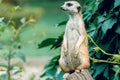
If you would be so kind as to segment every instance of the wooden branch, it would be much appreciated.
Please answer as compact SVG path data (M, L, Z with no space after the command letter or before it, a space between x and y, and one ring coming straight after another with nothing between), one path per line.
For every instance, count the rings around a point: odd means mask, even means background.
M84 69L86 70L82 70L81 72L75 72L69 75L64 79L62 80L94 80L87 69Z

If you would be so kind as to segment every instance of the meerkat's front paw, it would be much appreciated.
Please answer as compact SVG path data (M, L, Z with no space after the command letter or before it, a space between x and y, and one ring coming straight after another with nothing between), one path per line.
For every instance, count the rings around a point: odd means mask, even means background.
M75 70L76 74L77 73L81 72L81 70Z
M67 52L67 47L63 46L63 51L66 52Z
M84 69L80 69L82 70L75 70L76 73L79 73L84 71Z
M67 49L64 49L64 52L67 53Z

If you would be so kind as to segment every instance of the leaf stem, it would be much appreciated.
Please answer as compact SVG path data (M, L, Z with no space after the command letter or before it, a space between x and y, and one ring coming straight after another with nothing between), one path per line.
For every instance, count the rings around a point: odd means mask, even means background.
M27 21L19 27L16 31L14 36L12 40L14 41L18 36L21 31L30 21L29 20Z
M90 61L91 60L96 63L100 63L103 62L112 64L116 64L120 65L120 63L116 62L113 62L105 60L100 60L93 58L90 57Z
M8 80L11 80L11 75L10 71L11 63L11 49L8 55L8 64L7 62L8 66L7 72L8 74Z
M88 37L95 46L98 47L101 52L106 55L112 56L114 55L106 52L97 45L90 35L87 35Z
M11 21L14 16L13 14L8 21L7 23L7 27L9 25Z

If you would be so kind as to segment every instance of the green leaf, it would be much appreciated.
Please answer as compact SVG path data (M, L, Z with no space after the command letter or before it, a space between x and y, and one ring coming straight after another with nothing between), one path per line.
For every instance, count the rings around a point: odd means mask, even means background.
M18 70L13 73L15 75L16 75L22 72L22 70Z
M52 80L54 79L48 78L45 80Z
M15 7L10 8L10 12L13 13L17 10L21 8L19 6L15 6Z
M120 79L119 76L116 76L116 78L115 76L113 80L119 80Z
M51 49L55 48L55 49L61 46L63 39L63 34L61 34L56 40L54 44L52 45Z
M119 24L115 31L116 33L120 34L120 24Z
M4 64L5 63L0 63L0 67L8 68L8 65Z
M10 7L10 12L13 13L15 12L15 8L13 6L11 9Z
M114 8L118 7L119 5L120 7L120 0L115 0L114 4Z
M46 75L45 71L44 73L40 75L41 78L46 76Z
M92 16L91 12L84 12L83 16L85 16L83 18L85 21L89 21Z
M103 33L106 34L107 30L112 28L115 23L116 23L117 19L111 18L107 20L103 23L102 28Z
M14 33L11 29L10 31L10 27L6 27L5 30L3 27L4 31L4 32L1 33L0 40L4 43L9 45L13 43L11 43L11 38L15 37L14 36ZM8 34L9 34L9 35L8 36Z
M5 56L5 60L11 60L14 56L14 54L9 53Z
M97 11L98 9L99 2L97 1L93 4L95 4L92 9L92 13L95 13L96 9Z
M0 19L0 23L3 22L4 18L5 17L1 17Z
M62 80L63 74L65 74L61 71L57 76L57 80Z
M101 53L100 52L95 54L97 58L100 58L101 57Z
M41 75L39 76L41 77L50 76L54 76L55 75L57 71L57 67L53 67L48 69Z
M21 6L15 6L14 9L15 7L15 11L21 8L19 7Z
M102 22L106 19L103 15L99 15L101 16L98 16L98 24Z
M57 70L57 68L53 68L46 71L46 76L54 76L56 74Z
M58 56L53 57L47 65L45 65L44 69L46 69L46 71L41 75L40 76L40 77L49 76L54 76L56 74L58 66L58 62L60 55L56 55Z
M0 32L5 32L3 31L7 28L5 27L0 27Z
M26 22L26 17L24 17L19 21L23 24Z
M91 36L93 37L95 34L97 29L95 25L94 24L90 24L88 30L87 28L87 33Z
M66 21L63 21L59 23L55 26L58 26L56 27L64 25L67 23L67 19Z
M8 80L8 75L7 74L4 74L0 75L0 80Z
M108 66L105 70L103 76L104 74L104 78L105 77L109 80L109 71Z
M22 52L18 52L17 51L16 56L22 60L24 62L26 62L26 58L24 54Z
M5 26L7 25L3 22L0 22L0 32L5 32L3 31L7 28Z
M60 55L56 55L58 56L53 57L50 61L45 67L45 69L48 68L56 66L58 66L58 61L60 57Z
M49 38L47 39L46 39L39 44L38 43L38 48L41 48L49 46L55 43L56 38Z
M14 21L12 21L11 20L10 25L15 26L16 26L16 22Z
M107 64L103 64L105 63L101 64L100 64L96 66L96 70L93 76L94 77L95 77L103 72L107 66Z

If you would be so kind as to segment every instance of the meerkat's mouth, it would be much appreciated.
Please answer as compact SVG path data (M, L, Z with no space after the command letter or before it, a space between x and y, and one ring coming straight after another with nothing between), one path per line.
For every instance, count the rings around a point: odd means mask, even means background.
M62 8L64 7L60 7L60 9L64 11L68 11L69 10Z

